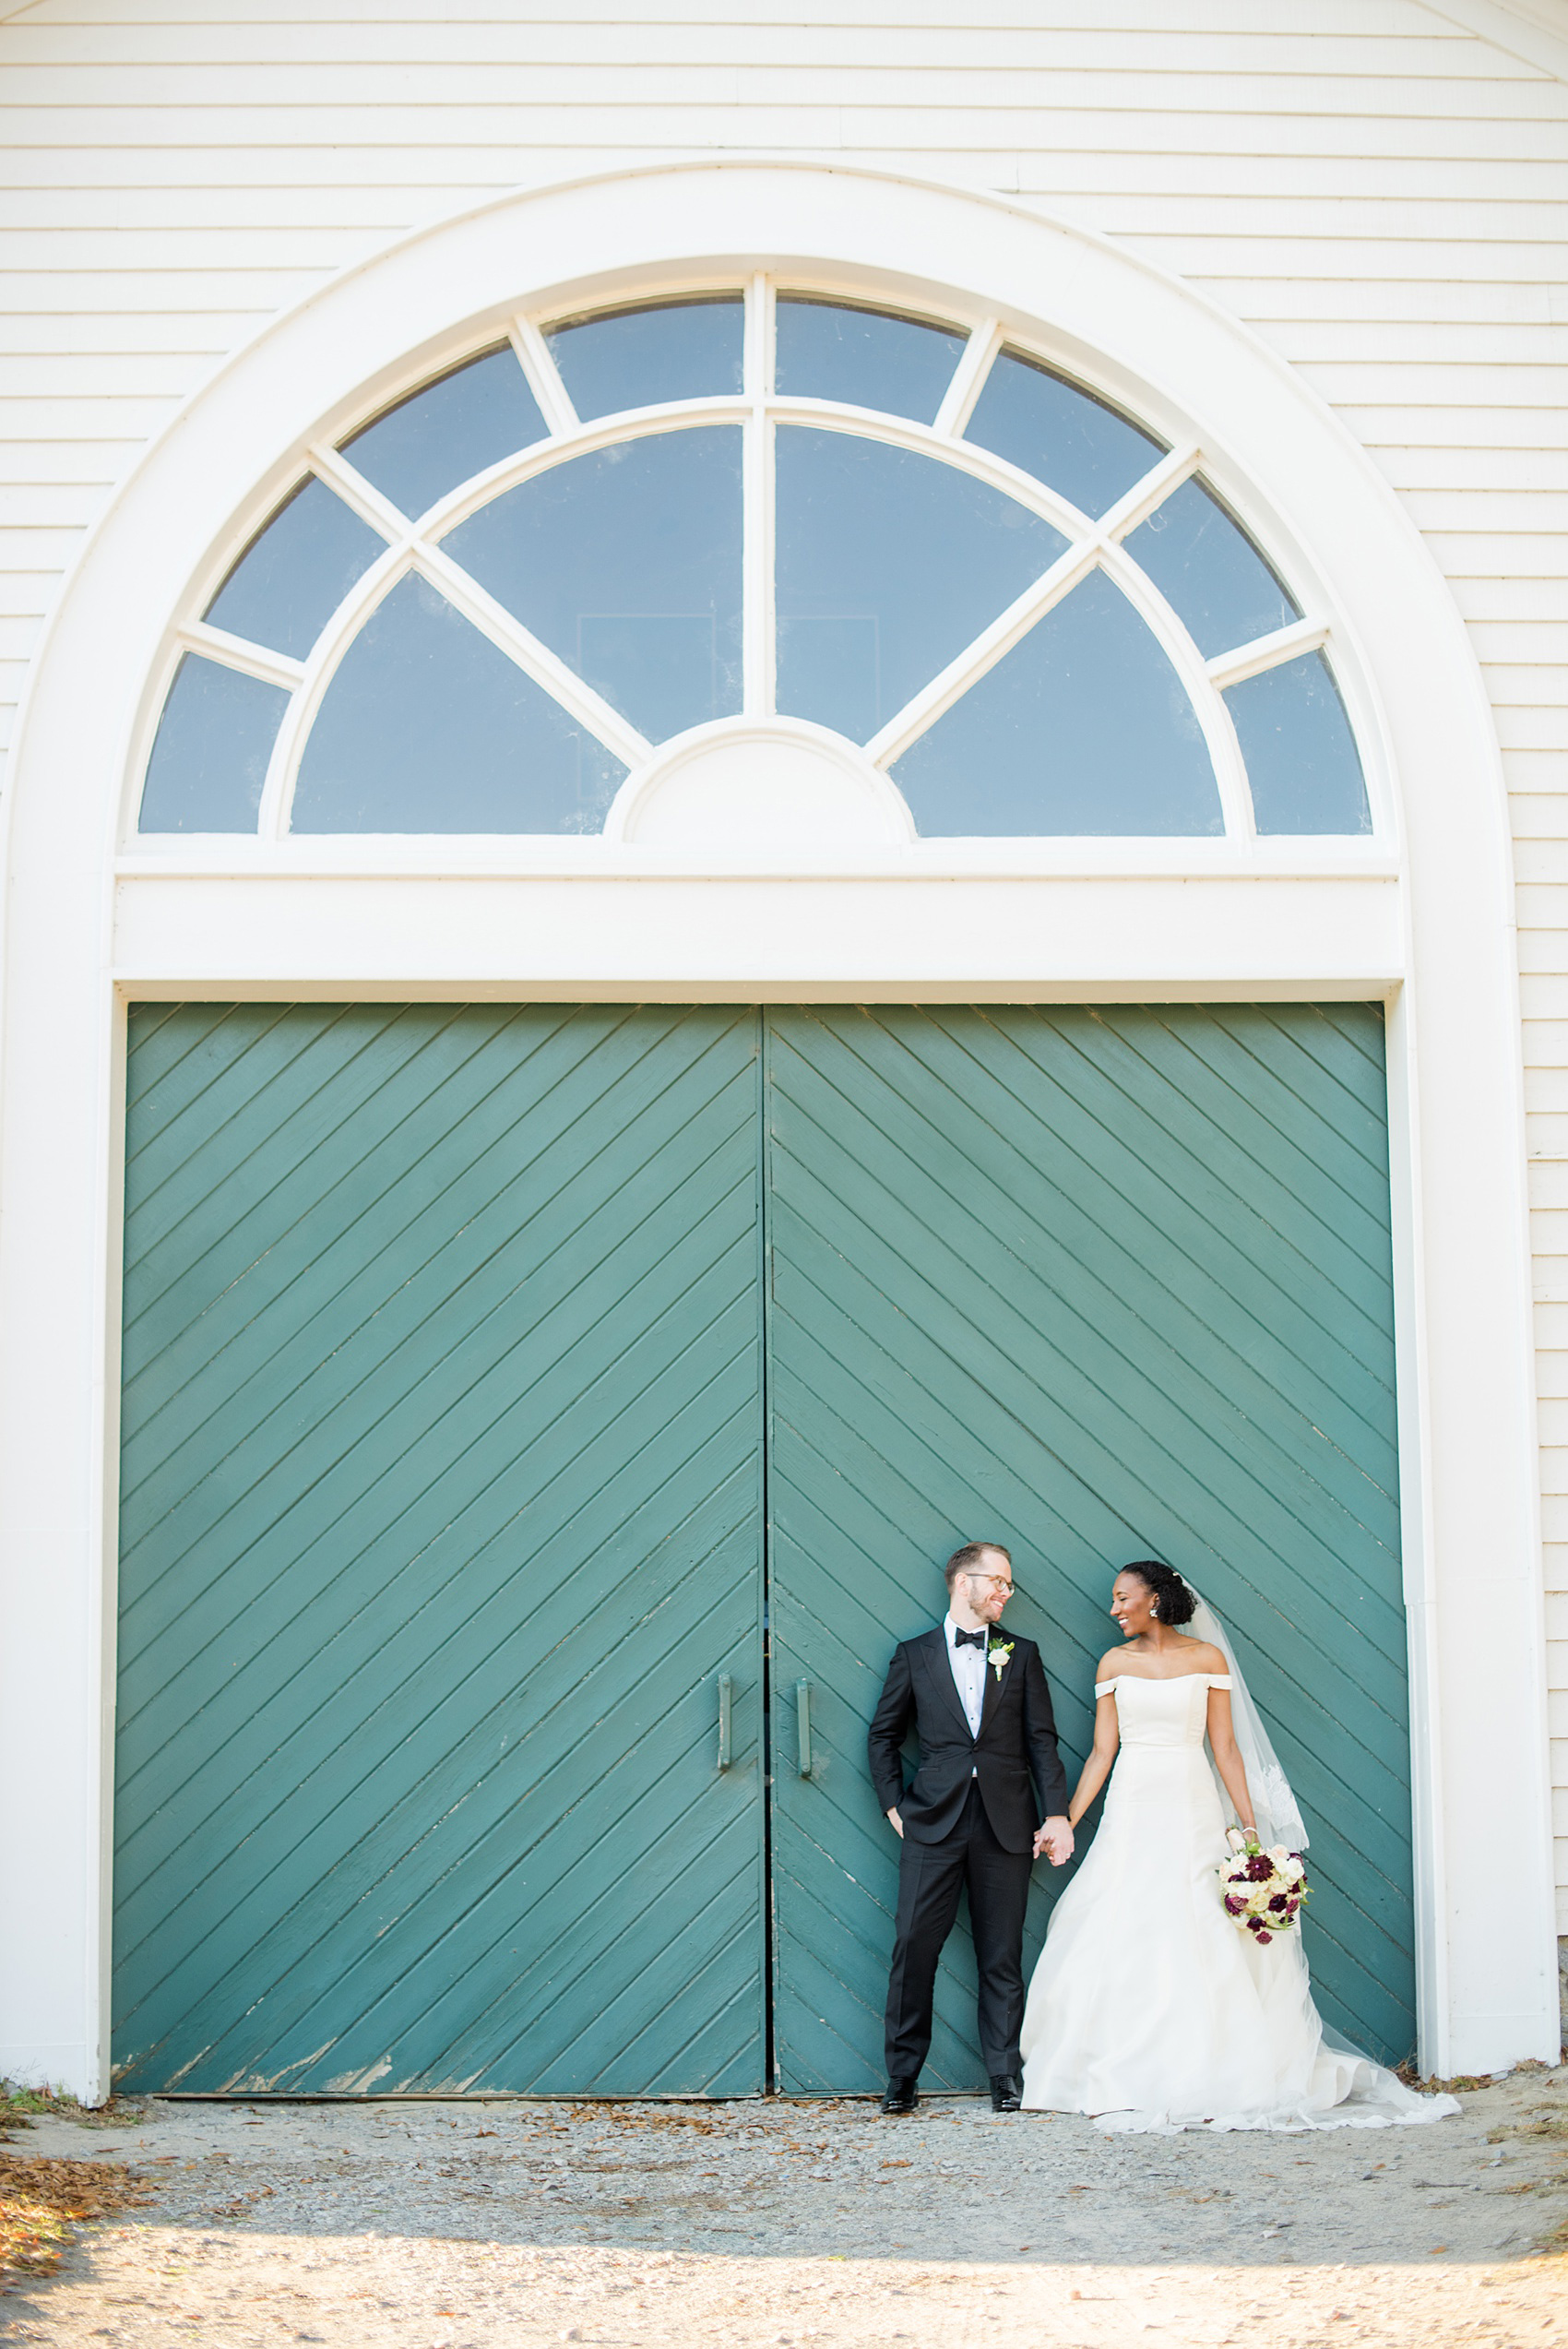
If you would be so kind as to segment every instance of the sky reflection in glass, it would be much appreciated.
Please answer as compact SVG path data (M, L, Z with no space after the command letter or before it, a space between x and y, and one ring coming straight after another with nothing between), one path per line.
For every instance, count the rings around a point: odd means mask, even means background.
M296 833L578 833L598 831L625 768L420 577L408 575L394 587L359 633L334 676L310 735L296 788L291 829Z
M1010 498L936 460L882 443L809 427L781 426L778 434L777 539L778 632L777 703L781 712L815 721L863 743L1050 566L1066 544L1058 531Z
M546 425L513 351L506 345L462 365L401 402L343 444L344 454L367 479L407 515L416 517L463 481L546 435Z
M934 420L967 339L963 334L878 312L781 294L776 305L776 388L780 394L836 400L929 423Z
M1301 613L1253 542L1200 481L1193 478L1175 490L1123 543L1177 612L1206 660L1299 620Z
M1004 352L993 362L963 437L1002 457L1058 491L1087 516L1100 517L1165 453L1164 445L1091 395L1032 362Z
M444 545L491 593L655 743L696 723L738 712L742 704L741 431L735 426L706 426L625 441L551 468L501 496L450 533Z
M1209 755L1184 689L1148 627L1104 574L1095 570L902 756L892 769L923 836L1220 834L1224 822Z
M147 774L138 824L141 832L255 832L267 768L290 695L283 689L195 654L183 656L160 721Z
M547 343L579 419L587 421L619 411L691 398L738 394L742 387L743 305L739 298L730 297L615 312L548 329Z
M1346 709L1324 653L1312 652L1229 687L1224 696L1236 728L1251 785L1256 828L1260 835L1370 833L1372 824L1362 769Z
M360 577L385 550L386 542L314 475L279 508L234 565L203 617L236 636L300 660L309 653L327 619Z

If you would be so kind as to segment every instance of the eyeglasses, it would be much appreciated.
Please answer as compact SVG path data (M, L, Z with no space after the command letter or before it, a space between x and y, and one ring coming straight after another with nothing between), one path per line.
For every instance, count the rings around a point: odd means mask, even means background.
M992 1588L1007 1595L1012 1595L1016 1587L1012 1580L999 1576L970 1572L967 1579L991 1584Z

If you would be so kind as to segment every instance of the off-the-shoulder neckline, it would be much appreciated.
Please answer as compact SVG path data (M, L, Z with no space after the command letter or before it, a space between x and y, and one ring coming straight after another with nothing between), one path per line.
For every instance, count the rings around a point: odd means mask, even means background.
M1096 1682L1097 1687L1112 1687L1122 1679L1152 1684L1175 1683L1185 1679L1223 1680L1229 1681L1231 1677L1230 1674L1198 1671L1157 1675L1135 1674L1126 1670Z

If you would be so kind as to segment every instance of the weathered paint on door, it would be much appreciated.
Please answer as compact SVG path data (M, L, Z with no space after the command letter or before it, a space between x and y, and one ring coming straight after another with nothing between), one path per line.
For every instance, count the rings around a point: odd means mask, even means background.
M941 1616L940 1559L961 1539L991 1535L1011 1545L1020 1591L1007 1622L1041 1643L1074 1771L1089 1740L1095 1659L1117 1640L1104 1611L1115 1567L1151 1553L1187 1571L1227 1619L1309 1820L1315 1894L1307 1942L1324 2012L1361 2045L1397 2059L1414 2042L1406 1656L1399 1556L1382 1015L1360 1008L801 1010L769 1018L770 1512L775 1752L776 2045L782 2088L869 2090L882 2080L882 2021L897 1860L867 1780L863 1735L893 1643ZM977 2084L972 1958L966 1938L949 1945L928 2081ZM799 1775L797 1685L811 1684L812 1777ZM1037 1868L1028 1954L1033 1961L1056 1885Z
M114 2046L126 2084L176 2089L757 2091L764 2067L756 1018L751 1011L237 1006L137 1008L132 1015L128 1112ZM735 1683L733 1760L716 1769L719 1674Z
M172 2087L755 2091L764 2081L761 1542L770 1520L776 2074L786 2090L875 2086L897 1854L866 1783L862 1734L893 1642L941 1612L940 1559L957 1539L986 1532L1013 1544L1023 1593L1008 1619L1042 1641L1072 1763L1082 1755L1111 1568L1146 1550L1173 1557L1228 1614L1313 1828L1313 1957L1326 2010L1364 2045L1402 2055L1412 2038L1408 1760L1397 1546L1381 1019L1369 1008L783 1011L247 1007L137 1009L132 1020L127 1180L115 2048L127 2082ZM943 1976L931 2083L975 2081L971 1960L960 1938ZM733 1764L715 1767L719 1674L735 1688ZM799 1682L809 1683L813 1775L799 1775ZM1041 1867L1030 1925L1037 1946L1055 1883Z

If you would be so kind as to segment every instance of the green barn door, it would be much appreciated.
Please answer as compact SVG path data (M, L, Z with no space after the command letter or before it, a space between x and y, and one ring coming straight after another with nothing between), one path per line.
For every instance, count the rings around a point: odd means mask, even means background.
M148 1005L132 1013L128 1103L114 2036L120 2079L138 2089L757 2091L763 2071L757 1021L752 1011ZM733 1682L732 1761L717 1768L718 1675Z
M800 1010L768 1016L770 1516L778 2074L784 2090L870 2090L882 2081L882 2017L897 1875L896 1846L868 1784L863 1736L893 1643L941 1616L940 1560L958 1539L992 1535L1012 1546L1020 1591L1007 1621L1041 1643L1074 1773L1089 1739L1094 1662L1116 1639L1104 1611L1115 1566L1152 1553L1186 1570L1228 1620L1310 1825L1316 1890L1307 1942L1324 2013L1365 2047L1398 2058L1414 2042L1406 1649L1399 1568L1382 1016L1365 1006L1264 1009ZM972 1955L956 1937L942 1979L928 2084L976 2085ZM1030 1961L1049 1914L1050 1868L1036 1869ZM812 1776L801 1776L799 1683L808 1683Z

